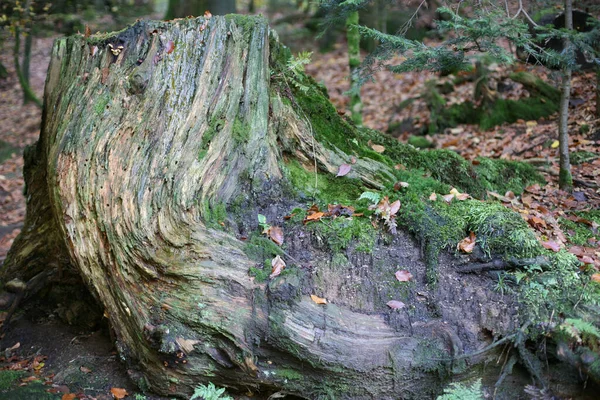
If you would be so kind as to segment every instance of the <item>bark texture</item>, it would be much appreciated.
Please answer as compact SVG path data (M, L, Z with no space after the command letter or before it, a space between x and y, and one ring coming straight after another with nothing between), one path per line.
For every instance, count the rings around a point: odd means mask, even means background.
M376 242L377 254L347 253L337 258L317 246L320 239L299 230L286 233L287 249L299 258L297 271L260 284L247 274L257 263L249 258L243 236L257 228L257 212L278 221L297 204L290 196L288 163L293 162L335 175L340 164L353 164L347 177L359 180L367 187L379 187L393 179L392 168L371 151L371 159L346 153L332 141L319 140L328 126L350 127L327 102L322 109L308 109L292 97L292 78L283 71L286 51L261 17L230 16L157 22L143 21L115 34L60 38L55 42L46 83L41 140L26 152L27 223L10 251L0 275L4 282L12 279L27 283L20 294L30 295L41 279L59 280L63 276L80 276L105 310L115 334L119 351L137 383L165 396L187 398L197 384L211 382L236 390L292 393L305 398L399 399L435 396L451 373L466 379L476 372L458 355L486 347L494 336L499 337L518 328L515 304L512 298L482 288L491 284L486 274L461 275L448 258L439 263L438 289L425 286L427 270L419 246L404 232L387 244ZM385 302L405 292L392 277L400 265L412 271L421 291L410 295L412 311L388 309ZM317 292L331 301L326 306L313 303L308 295ZM476 366L491 357L482 351L468 361ZM224 206L238 212L214 219L214 215ZM339 145L350 146L355 139L343 136ZM482 375L498 378L492 367Z
M559 185L560 189L571 192L573 188L568 141L569 136L568 132L569 100L570 102L571 80L572 70L570 66L564 66L562 73L562 88L559 116ZM572 0L565 0L565 28L568 30L573 30L573 19ZM565 37L563 44L565 51L574 57L574 53L571 42Z

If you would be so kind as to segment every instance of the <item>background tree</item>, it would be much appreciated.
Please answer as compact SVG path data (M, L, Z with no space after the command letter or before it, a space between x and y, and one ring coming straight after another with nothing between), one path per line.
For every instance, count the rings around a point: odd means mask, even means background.
M597 33L579 33L572 30L572 5L566 1L565 18L570 25L564 29L537 25L519 2L519 7L515 14L511 15L509 7L495 2L473 2L470 16L461 16L460 5L455 10L445 7L438 10L445 18L437 22L438 31L443 34L451 33L451 37L436 47L427 46L420 41L410 40L402 35L388 35L371 28L361 27L362 33L379 41L381 45L366 59L362 71L364 79L369 79L377 65L386 62L392 55L400 53L407 59L400 64L386 66L393 72L425 70L438 72L468 68L472 64L468 57L474 52L485 53L500 63L510 64L516 61L515 55L500 46L500 40L505 39L517 47L524 49L528 55L551 67L558 67L562 69L562 89L559 125L560 160L559 183L560 188L567 191L572 191L572 179L570 169L567 127L571 72L577 65L576 50L594 54L597 49L593 46ZM558 38L562 40L563 48L559 51L539 45L540 39L548 40ZM537 34L533 35L527 22L534 26Z

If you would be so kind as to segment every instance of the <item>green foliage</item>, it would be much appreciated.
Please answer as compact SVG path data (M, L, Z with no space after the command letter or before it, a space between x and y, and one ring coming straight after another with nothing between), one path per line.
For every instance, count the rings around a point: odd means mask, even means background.
M190 398L190 400L200 399L205 400L233 400L233 398L225 394L225 388L219 388L215 387L211 381L208 385L201 385L195 388L194 393Z
M437 397L437 400L483 400L482 383L480 378L474 383L471 386L467 386L461 383L451 383L449 387L444 390L444 394Z
M381 199L381 194L379 193L366 191L362 193L358 199L358 201L365 199L369 200L372 204L378 204Z
M597 352L600 344L600 329L591 323L578 318L568 318L557 328L564 333L577 343L585 345Z
M312 52L302 52L295 56L292 55L287 62L287 73L288 81L297 88L303 92L307 92L309 88L306 81L306 75L304 72L305 65L309 64L311 60Z
M428 148L433 147L433 143L426 138L422 136L410 136L407 143L417 148L425 149Z

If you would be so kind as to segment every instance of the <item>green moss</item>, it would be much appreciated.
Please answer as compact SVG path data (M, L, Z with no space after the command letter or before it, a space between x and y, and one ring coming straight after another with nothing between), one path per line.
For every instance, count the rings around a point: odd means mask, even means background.
M567 235L569 242L576 245L590 245L588 240L594 238L598 239L598 234L594 232L590 223L595 223L600 225L600 210L592 210L590 211L575 212L574 214L578 217L582 219L582 222L575 222L563 217L559 218L559 222L562 229Z
M300 380L304 378L302 374L295 370L282 368L283 369L277 369L275 373L276 375L285 379L292 380Z
M25 375L22 371L2 370L0 373L0 390L7 390L22 377Z
M266 237L256 232L249 237L244 247L244 251L249 258L253 260L261 263L267 260L270 262L271 259L277 255L283 256L283 250L269 239ZM268 266L270 270L270 264Z
M103 114L104 111L110 100L110 96L109 93L104 92L98 99L94 107L95 112L99 115Z
M223 228L223 224L227 217L227 212L225 204L223 203L210 204L208 201L202 203L201 211L201 215L207 227L219 229Z
M25 376L24 372L18 371L2 370L0 373L0 398L19 400L31 400L29 399L49 400L60 399L60 396L46 392L47 388L41 381L35 381L30 383L25 386L19 386L19 380Z
M305 169L296 161L291 161L285 165L287 177L293 188L305 194L309 194L314 196L325 204L341 204L348 205L354 203L363 191L362 183L359 180L346 177L335 177L330 174L326 174L318 173L318 177L314 172L310 172Z
M336 254L345 249L353 242L357 243L355 250L361 252L368 253L372 253L376 239L379 233L371 224L369 219L365 218L346 218L340 217L329 221L325 220L317 222L312 222L306 225L307 229L311 231L321 239L334 254Z
M589 152L587 151L575 151L570 154L570 158L571 164L576 165L582 164L583 163L590 162L599 157L598 153Z
M249 133L250 128L247 124L238 117L236 118L233 125L232 132L232 136L235 142L239 144L247 142L250 136L250 131Z
M225 122L225 118L213 118L209 126L203 134L202 139L201 146L198 158L200 162L206 155L211 142L217 133L218 133L223 129Z
M428 148L433 147L433 143L426 138L422 136L413 136L411 135L408 140L408 144L418 148L424 149Z
M242 29L243 32L248 32L252 30L258 23L264 20L264 17L260 16L251 15L233 14L229 14L224 16L228 24L232 22L237 26Z
M492 191L503 194L507 191L511 191L516 194L521 194L525 188L531 184L536 183L545 184L543 177L529 164L514 161L504 160L494 160L487 158L477 158L478 165L474 166L477 179L482 189Z

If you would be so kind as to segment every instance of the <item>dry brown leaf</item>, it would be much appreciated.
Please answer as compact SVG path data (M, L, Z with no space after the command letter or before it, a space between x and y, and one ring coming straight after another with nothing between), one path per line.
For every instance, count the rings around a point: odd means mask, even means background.
M381 145L379 145L375 144L371 146L372 149L378 153L383 153L385 151L385 147Z
M198 343L200 343L200 341L191 339L186 339L179 337L178 336L175 340L181 349L181 350L187 354L191 353L194 349L194 345Z
M267 231L267 234L272 241L281 246L284 240L284 234L282 228L275 226L270 226Z
M409 187L409 183L405 182L396 182L394 185L394 190L398 191L399 190L402 188L406 188Z
M281 273L286 266L286 265L282 258L278 255L271 261L272 267L272 271L270 275L268 277L273 278L281 274Z
M80 369L80 371L87 374L92 372L92 370L84 366L81 366Z
M591 280L595 282L600 283L600 273L594 273L593 275L592 273Z
M308 223L307 222L320 220L324 215L324 213L319 211L309 215L307 215L304 221L304 223Z
M397 200L390 204L390 215L396 215L399 210L401 205L400 200Z
M61 400L74 400L76 398L76 394L74 393L65 393L67 394L63 394L63 397L62 395Z
M560 250L560 245L554 241L546 241L541 243L544 248L557 252Z
M405 270L399 270L395 272L395 276L398 281L402 282L406 282L410 281L413 277L413 276L409 271Z
M434 191L429 197L429 200L432 201L436 201L437 199L437 195Z
M310 295L312 301L316 303L317 304L327 304L327 303L326 299L319 297L315 295Z
M402 302L397 300L392 300L386 303L390 308L395 309L401 309L405 307L406 306L405 303Z
M469 236L465 238L458 243L458 249L466 253L472 253L476 243L476 237L474 233L475 232L470 232Z
M452 199L456 196L453 194L447 194L442 196L445 202L446 201L447 203L451 203Z
M114 387L109 390L115 399L122 399L128 395L127 391L125 389L119 388L114 388Z

